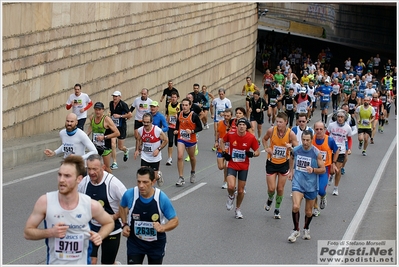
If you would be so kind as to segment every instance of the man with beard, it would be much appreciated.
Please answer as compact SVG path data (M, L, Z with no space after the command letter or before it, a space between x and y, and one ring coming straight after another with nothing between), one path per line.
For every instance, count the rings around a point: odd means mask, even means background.
M111 232L114 228L114 222L98 201L93 200L88 196L78 192L78 185L82 180L85 170L84 161L81 156L71 155L64 159L58 171L58 191L49 192L41 196L36 202L32 212L25 225L24 234L25 239L30 240L37 240L46 239L47 253L47 264L55 264L68 265L72 264L85 265L91 264L89 254L91 247L88 241L92 241L95 245L99 246L102 242ZM101 226L99 232L90 231L89 221L94 218ZM38 226L45 220L44 228L39 230ZM71 239L74 245L72 246Z
M96 148L84 131L77 127L78 123L77 117L75 113L71 113L66 116L65 129L61 130L59 133L62 142L61 146L57 149L53 151L49 149L44 149L44 154L49 157L64 153L64 158L70 155L78 155L83 157L83 159L87 159L90 155L98 153L97 152ZM87 153L85 153L85 148L89 149Z
M90 117L90 123L87 135L92 134L92 140L96 147L99 155L101 155L103 158L105 166L105 170L110 173L112 172L110 167L110 163L112 148L111 139L119 136L120 132L113 122L110 117L104 114L104 106L102 102L97 102L94 107L95 114Z
M357 108L355 112L356 118L357 118L358 132L359 148L361 150L363 146L362 155L366 157L366 151L368 144L369 137L370 139L372 135L372 127L375 116L375 112L374 108L370 105L370 97L366 96L364 99L364 103L358 107Z
M87 169L88 175L83 178L78 187L78 191L91 197L91 199L95 200L102 204L104 209L113 219L115 226L112 232L107 237L103 239L101 246L102 251L101 256L101 264L116 264L115 260L117 255L120 243L120 239L122 230L121 222L119 216L119 204L126 189L123 183L113 175L103 170L105 167L99 154L89 156L87 160ZM97 258L99 246L93 244L93 249L90 256L91 258L91 264L97 264ZM95 232L99 232L101 225L96 220L92 219L90 222L90 228Z
M73 113L77 115L78 123L77 127L81 129L82 130L84 130L84 125L86 121L87 116L87 112L93 104L92 100L90 98L86 93L82 93L81 90L81 85L79 84L75 84L74 89L75 93L70 95L67 101L66 105L66 109L68 110L72 108L73 109Z

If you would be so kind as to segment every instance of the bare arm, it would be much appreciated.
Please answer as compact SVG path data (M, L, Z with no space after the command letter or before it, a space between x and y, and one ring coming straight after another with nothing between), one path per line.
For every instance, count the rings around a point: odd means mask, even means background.
M97 245L101 244L103 239L105 238L113 231L114 227L114 222L111 215L107 213L98 201L92 200L91 201L91 206L92 216L95 220L101 224L101 227L98 233L96 233L92 231L90 231L90 236L91 234L90 240L96 245Z
M128 237L129 237L130 233L130 227L123 227L128 222L127 218L129 209L127 208L129 207L123 207L119 205L119 209L120 219L121 217L123 230L122 232L123 236Z
M116 137L120 136L120 133L118 129L115 125L111 118L107 116L108 117L105 117L104 126L106 127L107 126L111 129L113 133L108 135L107 134L107 139L115 138Z
M156 231L159 232L166 232L170 231L174 229L178 226L179 222L177 215L176 217L175 217L167 222L168 223L164 224L163 225L158 222L154 222L153 224Z
M47 206L47 195L42 195L37 201L30 216L29 217L26 223L24 231L24 235L25 239L30 240L39 240L52 237L58 237L60 238L65 237L66 232L69 227L65 225L61 222L56 224L53 228L43 229L38 228L39 224L45 219Z

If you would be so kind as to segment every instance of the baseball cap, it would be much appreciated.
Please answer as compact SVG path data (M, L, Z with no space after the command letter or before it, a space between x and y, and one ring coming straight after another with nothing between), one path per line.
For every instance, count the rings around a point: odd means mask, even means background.
M159 103L156 101L152 101L150 104L150 106L159 106Z
M120 91L116 91L111 95L114 96L121 96L121 92Z
M306 93L306 88L304 87L302 87L299 92L302 93Z
M94 106L94 109L98 108L99 109L104 109L105 108L103 103L101 102L96 102Z
M307 75L308 75L308 71L307 73L306 71L302 74Z
M351 73L350 72L349 76L353 76L355 74Z
M237 127L238 125L238 124L242 123L246 124L247 128L250 128L250 124L247 119L243 118L240 118L237 122Z

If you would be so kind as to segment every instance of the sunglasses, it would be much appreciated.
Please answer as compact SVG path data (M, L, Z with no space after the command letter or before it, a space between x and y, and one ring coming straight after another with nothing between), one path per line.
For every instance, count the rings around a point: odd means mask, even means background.
M299 123L305 123L307 121L304 121L298 120Z

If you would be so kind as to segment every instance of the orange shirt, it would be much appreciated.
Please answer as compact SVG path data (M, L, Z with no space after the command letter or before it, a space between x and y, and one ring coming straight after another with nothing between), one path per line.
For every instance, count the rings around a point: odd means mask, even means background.
M290 143L290 139L289 137L291 130L292 129L288 128L287 127L285 135L281 138L278 136L277 127L278 126L274 126L272 135L270 139L270 144L271 144L270 148L273 150L272 155L268 154L268 158L272 163L277 164L281 164L286 162L290 157L290 150L287 149L286 144L286 143Z
M318 148L322 156L323 161L325 162L325 166L330 166L332 163L332 151L328 143L328 135L325 135L323 143L321 145L317 145L316 141L316 137L314 134L313 138L312 143L316 148Z
M223 138L226 134L228 129L226 124L224 120L218 122L217 131L219 134L219 142L220 144L220 139L224 139ZM229 142L225 143L225 151L227 152L229 148ZM220 146L217 151L220 152L222 152L220 148Z
M196 125L192 120L193 111L190 111L189 115L185 118L182 111L181 113L180 111L178 119L179 119L178 139L183 140L190 143L196 143L197 141L196 134L194 133L189 134L186 130L188 129L192 131L196 129Z

